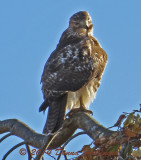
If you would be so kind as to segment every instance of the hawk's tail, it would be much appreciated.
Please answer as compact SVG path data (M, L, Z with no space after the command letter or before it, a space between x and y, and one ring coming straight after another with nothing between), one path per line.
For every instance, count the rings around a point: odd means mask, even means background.
M67 98L67 94L66 94L62 96L61 97L54 101L50 104L47 118L46 123L43 130L43 133L48 134L46 133L51 133L55 132L59 129L60 129L63 123L65 115L66 108Z
M45 100L41 105L39 109L39 112L44 111L45 111L48 106L49 106L48 99L45 99Z

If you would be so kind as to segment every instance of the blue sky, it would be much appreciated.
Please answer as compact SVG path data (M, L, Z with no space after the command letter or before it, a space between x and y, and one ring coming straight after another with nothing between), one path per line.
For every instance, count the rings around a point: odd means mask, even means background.
M109 59L96 99L90 108L94 113L94 117L102 124L108 127L113 125L123 111L128 112L132 111L134 109L138 109L141 102L141 65L141 49L140 45L141 29L141 12L140 8L141 4L141 0L136 0L133 2L132 0L124 1L120 0L116 1L110 0L103 0L99 1L93 0L79 0L75 1L71 0L50 1L44 0L11 0L0 0L0 111L0 120L11 118L16 118L22 120L35 130L41 133L45 122L46 116L38 112L39 107L43 100L40 81L44 65L50 54L55 48L63 31L68 27L69 18L75 13L81 10L88 11L92 17L94 25L94 35L99 41L107 53ZM75 151L80 149L84 143L87 144L92 141L87 136L83 136L76 140L72 141L66 150ZM11 137L1 144L0 145L0 152L5 153L12 146L21 141L17 138ZM28 157L20 157L18 150L7 159L20 159L24 160Z

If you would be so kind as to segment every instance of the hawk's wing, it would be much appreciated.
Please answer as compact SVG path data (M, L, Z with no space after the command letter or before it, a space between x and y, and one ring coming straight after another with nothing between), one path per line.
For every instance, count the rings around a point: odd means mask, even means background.
M53 132L55 132L62 124L64 119L66 107L67 100L67 96L66 92L73 91L75 91L79 89L87 83L88 83L92 76L94 69L93 62L94 64L92 57L91 59L89 51L88 46L84 45L79 42L80 43L78 43L74 45L67 45L61 49L57 49L52 53L45 66L41 81L43 85L42 84L42 88L45 100L42 104L39 110L40 111L45 110L47 106L49 106L49 110L46 124L44 128L44 133Z
M75 91L79 89L89 81L92 75L94 70L93 59L90 57L88 48L85 46L83 47L80 42L79 44L73 45L68 45L66 46L62 49L58 51L59 50L56 50L52 53L50 57L46 63L42 77L41 81L43 84L43 85L42 89L44 93L44 90L55 91ZM45 97L46 99L46 94Z

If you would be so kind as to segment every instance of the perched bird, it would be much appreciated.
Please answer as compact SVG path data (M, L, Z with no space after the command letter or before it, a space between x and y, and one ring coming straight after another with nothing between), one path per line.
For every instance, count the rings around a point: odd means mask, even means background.
M96 95L98 87L100 86L101 79L108 59L106 52L104 51L95 37L93 37L93 28L92 19L88 12L84 11L80 11L72 16L70 19L69 26L63 33L57 46L50 56L45 65L41 80L42 84L42 89L44 97L44 101L40 107L39 111L45 111L48 106L49 108L48 115L45 127L43 133L52 133L58 130L62 125L64 120L65 114L66 109L73 109L78 108L83 110L87 110L90 104L94 99Z

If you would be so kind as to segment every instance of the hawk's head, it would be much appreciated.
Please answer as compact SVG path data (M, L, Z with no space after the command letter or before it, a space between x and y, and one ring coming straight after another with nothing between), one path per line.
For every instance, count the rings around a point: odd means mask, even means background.
M87 35L85 34L89 34L92 35L93 33L93 28L92 19L88 12L84 11L81 11L73 15L70 19L69 27L73 28L72 29L80 34Z

